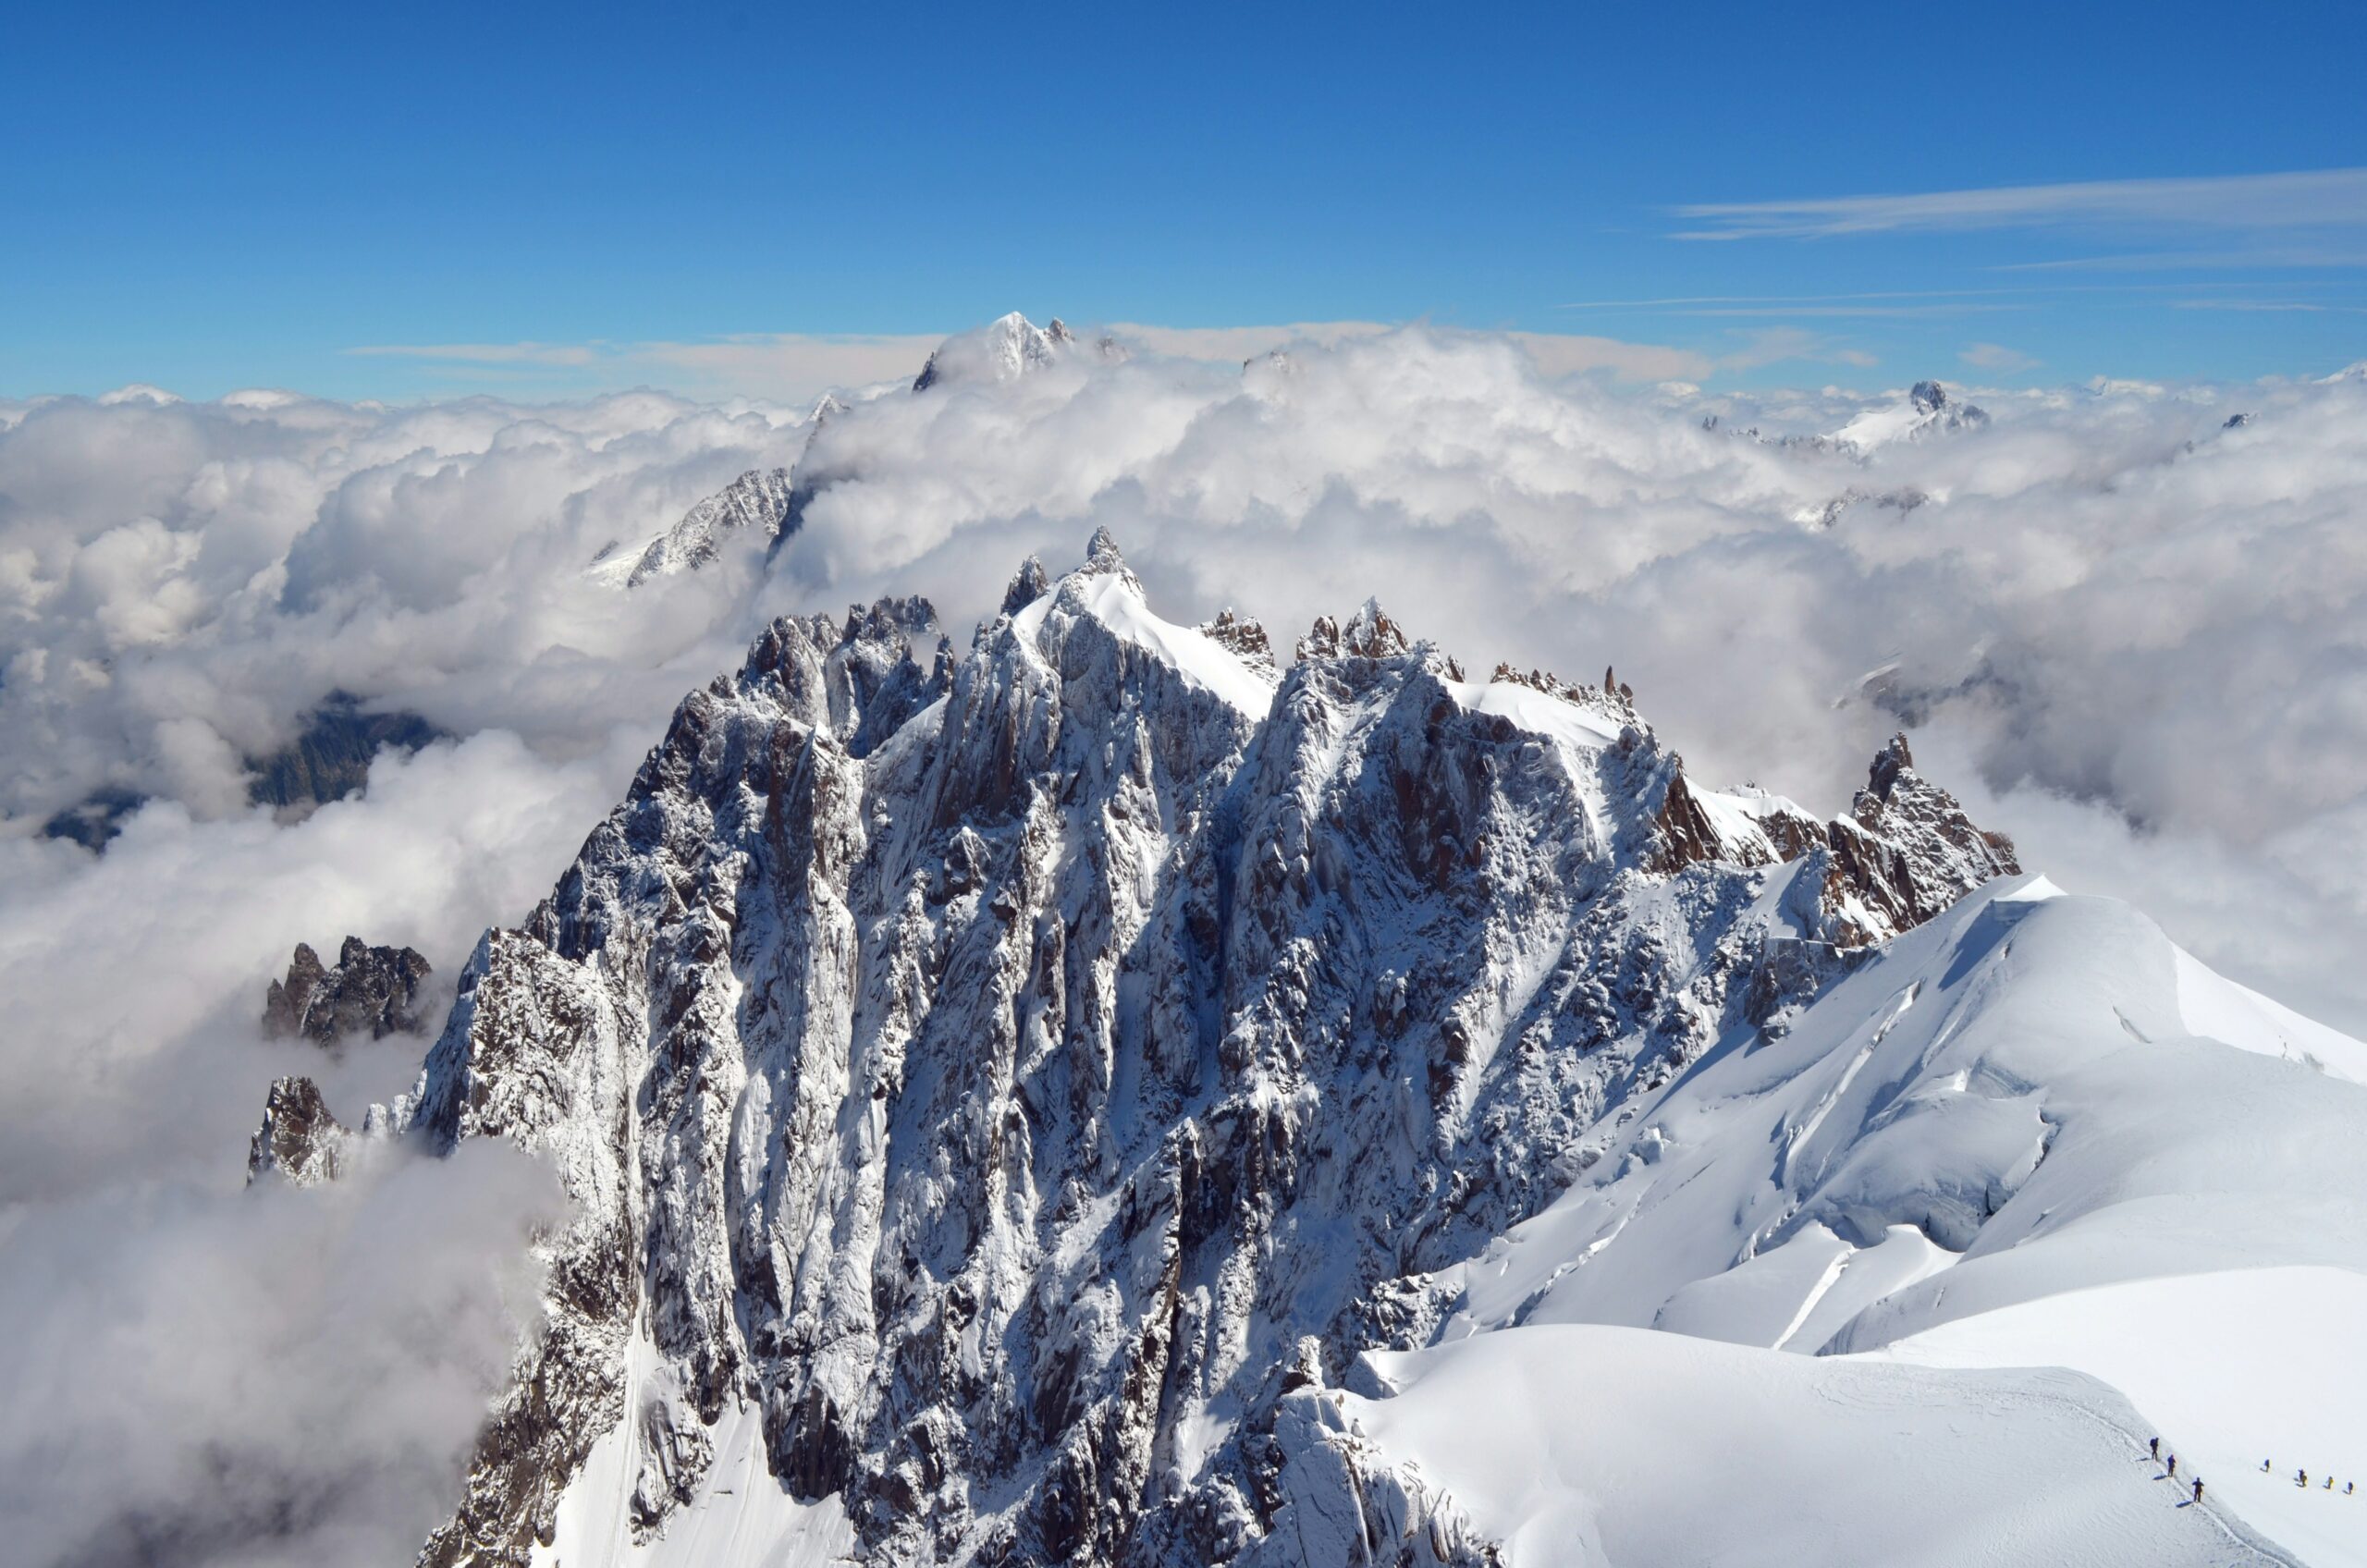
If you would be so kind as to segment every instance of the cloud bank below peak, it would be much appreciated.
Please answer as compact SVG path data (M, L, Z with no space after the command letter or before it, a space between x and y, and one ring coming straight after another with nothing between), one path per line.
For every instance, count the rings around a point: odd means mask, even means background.
M2327 944L2367 936L2367 910L2311 845L2352 843L2367 802L2367 729L2357 719L2367 573L2349 527L2367 489L2366 382L2100 383L2082 390L1950 389L1993 416L1981 430L1844 448L1834 432L1919 427L1906 391L1701 392L1702 357L1599 338L1340 322L1209 333L1116 327L1133 355L1069 354L1055 374L909 392L924 342L895 345L870 393L816 427L799 407L627 393L550 406L474 398L397 409L296 398L49 399L14 407L0 439L0 804L19 834L102 788L177 802L209 821L246 813L242 760L271 751L332 691L421 714L448 734L507 730L556 765L654 734L676 698L735 658L766 617L916 590L934 597L958 639L1028 552L1059 562L1105 522L1176 619L1234 605L1287 633L1373 594L1480 669L1502 658L1579 672L1615 659L1659 723L1714 778L1754 776L1824 808L1845 799L1867 751L1899 721L1954 735L2005 800L2067 799L2089 815L2133 888L2204 864L2245 870L2234 895L2310 910L2292 948L2229 958L2263 924L2194 911L2172 933L2262 988L2358 1028L2367 998ZM774 551L742 539L701 570L621 594L584 570L607 545L651 538L744 471L797 468L803 530ZM1735 354L1849 356L1815 334L1778 327ZM1980 341L1954 351L1974 374L2027 376L2019 350Z

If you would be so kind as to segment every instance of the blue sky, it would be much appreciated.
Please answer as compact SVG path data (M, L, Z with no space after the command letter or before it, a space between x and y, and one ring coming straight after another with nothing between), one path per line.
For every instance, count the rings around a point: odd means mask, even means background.
M348 397L571 393L643 381L728 391L736 378L861 364L1005 311L1180 327L1412 319L1672 345L1723 382L1886 385L1930 374L1982 383L2323 373L2367 356L2367 6L2231 6L2220 5L1137 8L1042 6L988 12L889 6L18 8L0 61L0 397L153 382L193 397L267 384ZM1869 195L1934 197L1920 203L1830 204Z

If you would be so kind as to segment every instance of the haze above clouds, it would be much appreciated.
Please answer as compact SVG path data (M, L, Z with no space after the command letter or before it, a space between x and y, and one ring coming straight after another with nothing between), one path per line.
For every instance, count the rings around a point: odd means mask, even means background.
M416 1537L451 1475L518 1323L494 1270L548 1198L530 1172L390 1167L305 1214L239 1193L244 1144L275 1073L314 1071L342 1117L402 1087L417 1048L396 1042L333 1062L255 1037L263 987L297 940L413 943L449 982L483 925L521 918L623 786L681 695L730 664L768 618L923 592L960 647L1027 553L1064 566L1107 524L1167 616L1196 621L1229 605L1264 619L1280 643L1371 594L1482 675L1499 659L1590 679L1608 662L1707 781L1758 780L1824 813L1843 807L1880 740L1910 722L1919 761L2063 886L2127 895L2212 964L2355 1034L2367 1026L2367 375L2201 387L2119 383L2040 394L1968 390L1992 423L1856 452L1775 437L1833 432L1906 392L1719 395L1637 376L1685 370L1531 338L1412 328L1337 330L1268 356L1269 337L1147 341L1122 363L1083 353L1020 380L906 392L902 373L816 429L798 408L635 393L544 408L476 398L397 409L257 393L192 405L150 390L0 406L0 989L18 1001L0 1092L0 1329L45 1354L14 1360L8 1409L55 1409L45 1382L210 1324L207 1355L122 1363L153 1392L101 1399L149 1424L118 1431L0 1423L0 1522L103 1559L128 1540L197 1563L276 1500L300 1499L288 1560L373 1561ZM287 823L247 802L246 769L335 690L421 714L459 739L376 764L367 793ZM583 570L612 541L632 548L745 469L792 464L816 486L802 529L775 554L740 536L707 568L626 591ZM319 1423L399 1364L371 1343L399 1343L437 1368L361 1452L257 1435L256 1401L291 1399ZM151 797L102 857L37 833L50 814L106 788ZM119 1454L127 1484L76 1488L101 1452ZM440 1231L460 1239L432 1268L404 1249ZM410 1477L393 1489L354 1486L359 1464Z

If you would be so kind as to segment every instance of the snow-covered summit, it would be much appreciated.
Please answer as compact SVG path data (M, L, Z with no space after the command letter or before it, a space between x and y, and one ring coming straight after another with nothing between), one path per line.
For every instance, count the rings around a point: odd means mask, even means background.
M1075 347L1076 340L1061 319L1055 317L1041 329L1014 311L980 328L950 337L931 355L914 383L913 391L922 392L938 385L966 381L1006 382L1051 366Z
M1538 672L1479 680L1377 604L1315 624L1282 669L1264 629L1228 612L1196 627L1159 616L1107 530L1059 577L1031 559L963 654L914 598L775 622L736 671L694 692L546 900L479 943L414 1092L349 1133L308 1084L276 1090L258 1161L322 1180L370 1136L516 1142L559 1171L574 1218L546 1241L546 1330L521 1357L425 1562L1340 1563L1385 1543L1406 1563L1715 1560L1741 1527L1716 1509L1670 1513L1650 1477L1596 1460L1573 1423L1676 1421L1635 1450L1668 1455L1785 1448L1751 1538L1829 1540L1835 1501L1885 1509L1866 1539L1928 1542L1944 1561L1991 1550L1995 1512L1926 1495L1940 1471L1899 1450L1887 1416L1834 1417L1808 1443L1813 1411L1918 1409L1931 1441L2017 1499L2014 1532L2066 1519L2064 1541L2101 1562L2123 1537L2172 1563L2286 1560L2223 1505L2164 1524L2139 1468L2107 1462L2142 1441L2130 1399L2091 1378L1808 1364L1821 1345L1874 1354L2069 1292L2244 1263L2247 1217L2356 1116L2364 1091L2314 1070L2336 1047L2197 974L2121 906L2055 898L1893 741L1843 815L1695 780L1611 670L1598 686ZM2322 1202L2276 1224L2273 1263L2353 1268L2352 1156L2332 1152ZM1509 1414L1485 1450L1453 1424L1459 1389ZM2248 1167L2235 1151L2273 1133L2292 1145Z
M1916 382L1903 400L1865 410L1823 440L1835 447L1863 455L1895 442L1922 440L1936 435L1975 430L1989 423L1989 415L1982 408L1956 399L1937 380Z
M771 541L791 525L793 486L790 470L777 468L745 472L721 491L698 502L674 525L636 549L612 544L587 569L594 577L626 587L638 587L651 580L697 569L715 559L727 538L742 533ZM814 422L817 426L834 411L844 411L835 398L826 397L816 406Z

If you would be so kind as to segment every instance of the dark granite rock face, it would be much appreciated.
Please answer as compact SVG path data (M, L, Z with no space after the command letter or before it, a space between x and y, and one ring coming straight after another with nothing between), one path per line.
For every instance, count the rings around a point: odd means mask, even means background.
M374 1040L396 1033L419 1033L423 1023L415 1009L431 968L424 957L412 949L367 945L350 935L344 940L336 967L325 967L309 944L298 944L286 980L271 983L263 1017L265 1032L277 1037L306 1037L325 1047L365 1035Z
M546 1317L484 1428L453 1513L422 1552L426 1568L524 1568L564 1541L560 1503L606 1433L626 1433L638 1463L612 1478L617 1527L645 1542L716 1482L726 1413L759 1425L766 1469L799 1500L839 1499L861 1560L878 1565L1068 1563L1095 1568L1235 1562L1278 1528L1273 1463L1288 1376L1336 1378L1364 1350L1421 1343L1445 1310L1439 1275L1553 1200L1589 1157L1585 1134L1624 1099L1665 1086L1721 1041L1797 1011L1874 943L1942 906L1997 846L1889 752L1856 815L1827 825L1777 796L1702 790L1637 715L1631 690L1535 678L1478 685L1375 605L1312 629L1286 673L1248 622L1165 623L1106 533L1057 582L1031 562L964 657L953 658L918 600L774 622L737 672L694 692L545 903L479 942L416 1090L373 1121L436 1151L497 1138L550 1159L572 1199L570 1223L543 1239ZM1192 1471L1177 1464L1211 1410L1230 1424ZM1439 1562L1482 1560L1441 1525Z
M1843 946L1879 941L1932 918L1991 878L2019 874L2020 868L2011 839L1974 825L1952 793L1917 775L1904 733L1895 736L1871 764L1868 787L1857 793L1849 814L1829 824L1827 841L1831 854L1822 899L1828 924Z
M310 807L343 798L363 788L372 761L387 747L411 753L448 735L416 713L362 713L362 699L345 692L331 692L307 719L296 740L276 753L244 759L250 774L249 801L282 809ZM120 833L123 820L149 801L149 795L122 787L106 786L47 818L40 831L44 838L72 841L99 853Z
M69 840L99 852L121 831L121 820L146 802L147 796L131 790L110 787L98 790L80 803L53 815L44 824L41 833L47 839Z
M279 752L248 761L256 777L250 787L251 801L281 808L325 803L351 793L364 786L372 760L389 746L409 753L447 736L418 714L404 712L375 714L362 712L362 700L349 692L332 692L315 710L296 740Z

